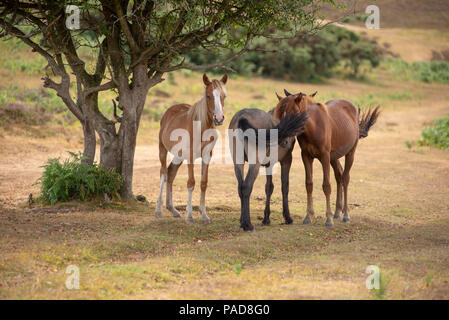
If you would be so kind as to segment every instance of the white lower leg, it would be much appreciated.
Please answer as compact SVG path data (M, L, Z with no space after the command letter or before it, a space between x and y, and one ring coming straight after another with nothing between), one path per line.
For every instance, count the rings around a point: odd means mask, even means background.
M172 212L172 213L174 217L180 217L180 214L173 205L172 196L172 189L170 183L167 183L167 197L166 206L169 211Z
M188 188L188 202L186 208L187 215L186 220L190 222L193 221L192 212L192 197L193 189L195 188L191 187L193 188Z
M207 216L205 202L205 192L203 191L201 191L200 205L200 209L202 216L202 221L205 222L209 223L210 221L209 217Z
M163 191L165 180L165 175L161 175L160 193L158 198L155 213L156 217L162 217L162 209L163 195Z

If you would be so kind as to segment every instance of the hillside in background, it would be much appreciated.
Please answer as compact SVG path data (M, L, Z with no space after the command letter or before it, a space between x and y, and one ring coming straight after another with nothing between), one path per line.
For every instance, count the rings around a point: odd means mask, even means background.
M380 8L381 22L381 27L388 28L402 28L425 29L449 30L449 1L445 0L373 0L336 0L337 5L346 5L342 13L328 6L323 10L323 16L332 19L337 19L349 14L356 15L365 13L365 8L369 5L376 5Z
M339 25L343 26L350 30L358 33L369 40L377 42L379 46L393 53L396 57L400 57L408 62L439 60L449 61L449 1L439 0L420 1L416 0L382 0L378 1L358 0L343 1L337 0L338 5L344 5L344 9L338 10L328 5L322 11L323 18L329 21L337 21ZM380 30L368 30L365 26L366 15L365 10L367 6L374 4L380 8Z

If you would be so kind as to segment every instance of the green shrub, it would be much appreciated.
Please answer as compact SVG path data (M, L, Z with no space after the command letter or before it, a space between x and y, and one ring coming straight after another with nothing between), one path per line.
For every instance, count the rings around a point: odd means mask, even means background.
M337 26L329 25L312 36L304 37L298 37L285 41L270 39L257 39L255 45L263 50L248 53L235 60L231 61L226 65L242 75L262 75L270 77L307 82L315 82L324 77L332 77L335 67L341 64L351 70L351 75L356 76L360 73L362 63L367 63L375 68L379 63L380 53L376 45L364 40L352 31ZM228 52L221 51L213 52L199 49L188 53L188 58L192 64L201 65L213 63L227 56ZM211 71L219 71L212 69Z
M122 182L121 176L113 170L106 169L95 163L91 166L82 163L83 158L80 153L75 153L69 152L70 157L61 163L59 158L53 159L49 159L47 163L43 166L44 170L42 177L35 183L41 183L41 196L43 200L52 204L67 201L74 199L85 200L91 199L97 196L101 196L106 193L108 196L113 197L117 195Z
M444 61L417 62L409 63L401 59L389 58L383 61L383 65L394 78L402 80L414 80L429 83L438 83L449 84L449 63Z
M449 113L447 116L442 118L435 121L432 126L425 128L422 132L422 138L419 142L420 145L426 145L441 148L449 151Z

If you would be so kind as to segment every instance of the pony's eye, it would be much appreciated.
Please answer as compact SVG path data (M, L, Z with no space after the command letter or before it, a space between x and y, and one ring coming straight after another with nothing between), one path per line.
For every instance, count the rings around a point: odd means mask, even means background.
M207 99L209 99L210 101L211 97L212 96L207 95L207 97L206 95Z

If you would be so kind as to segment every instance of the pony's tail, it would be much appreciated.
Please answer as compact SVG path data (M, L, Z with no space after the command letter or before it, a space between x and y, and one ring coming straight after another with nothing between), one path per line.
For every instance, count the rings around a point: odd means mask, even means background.
M244 132L249 129L254 130L257 138L258 131L257 128L256 128L245 118L243 117L239 119L238 123L237 128L242 130Z
M380 106L377 107L371 110L371 108L366 111L360 116L360 108L358 109L359 117L359 138L364 138L368 136L368 132L370 129L376 122L380 114Z
M304 129L308 119L308 115L307 112L297 113L287 114L273 129L278 130L278 141L288 137L293 137L303 133ZM258 134L258 129L253 126L246 118L241 118L238 123L237 127L244 132L249 129L254 130L257 140ZM270 139L270 131L268 128L266 131L266 138L268 142Z

